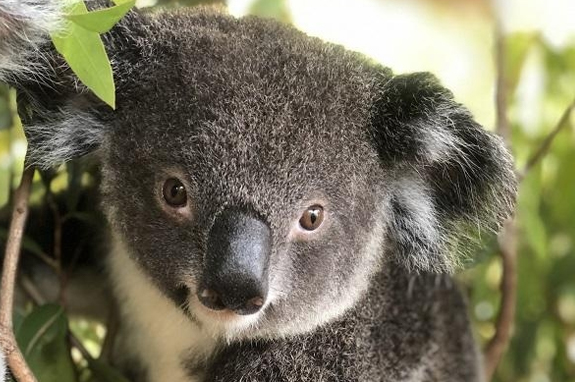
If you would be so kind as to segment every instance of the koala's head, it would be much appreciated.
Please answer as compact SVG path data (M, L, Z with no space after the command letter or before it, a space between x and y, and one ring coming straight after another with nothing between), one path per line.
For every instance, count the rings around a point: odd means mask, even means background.
M403 267L414 272L449 272L456 266L468 239L476 229L494 230L511 212L515 190L512 163L500 140L483 130L430 74L397 76L360 55L303 35L292 28L253 18L239 20L218 14L184 12L147 15L133 13L105 38L115 66L118 89L117 111L109 111L80 89L62 90L74 82L70 73L60 68L57 96L23 94L21 103L45 104L41 117L31 113L27 129L31 144L31 159L42 165L53 164L97 148L103 169L103 202L115 236L124 243L130 256L150 281L184 311L216 334L231 337L267 337L303 332L340 315L369 289L371 278L383 267ZM24 81L14 82L19 88L32 87Z

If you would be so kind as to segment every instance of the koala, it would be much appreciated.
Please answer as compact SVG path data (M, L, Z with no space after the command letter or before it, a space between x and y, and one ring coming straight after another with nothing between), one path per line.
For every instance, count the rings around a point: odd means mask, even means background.
M107 268L122 320L114 359L133 381L215 382L296 381L333 382L482 381L481 362L466 312L466 303L450 274L469 259L479 234L497 231L513 210L516 188L512 159L500 138L484 130L431 73L398 74L358 53L319 40L278 22L252 17L238 19L210 9L132 11L103 38L114 69L117 92L117 110L107 107L82 85L49 42L48 33L61 27L64 19L59 0L25 0L0 4L0 78L17 89L19 109L29 142L28 163L46 169L92 152L101 167L101 207L107 218Z

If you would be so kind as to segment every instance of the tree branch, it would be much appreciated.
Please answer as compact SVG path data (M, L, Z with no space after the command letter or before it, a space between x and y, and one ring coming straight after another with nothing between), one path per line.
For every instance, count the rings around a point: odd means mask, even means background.
M13 330L13 324L12 320L13 310L13 302L17 268L25 225L28 213L28 201L32 182L34 174L34 168L30 167L25 170L22 176L21 183L14 195L14 204L11 222L6 247L2 273L0 296L0 343L7 359L11 371L15 378L20 382L36 382L36 379L28 367L17 345Z
M515 316L516 292L516 273L517 251L516 244L517 236L516 227L513 217L504 222L504 227L498 238L499 254L501 258L503 271L500 287L501 295L501 303L496 322L495 333L484 350L484 369L486 380L491 380L504 353L510 340ZM508 144L511 134L507 112L508 98L508 89L505 69L507 65L506 61L505 38L500 21L496 15L495 38L495 57L497 73L496 90L496 132L503 136Z
M565 110L556 125L550 133L546 137L543 141L540 146L531 157L528 161L521 175L523 177L534 167L541 161L548 152L554 140L561 130L567 125L572 112L575 107L575 98L571 103Z
M500 286L501 296L500 308L496 322L496 332L487 345L484 352L485 375L488 382L491 379L506 349L512 334L512 329L515 317L516 291L517 278L516 274L517 244L517 235L515 222L509 218L505 223L504 228L499 236L498 240L503 272Z
M495 30L495 53L496 75L496 90L495 95L496 117L496 132L503 137L506 142L510 142L510 138L511 134L507 112L508 98L508 85L505 71L507 58L506 53L506 39L502 30L501 22L496 21Z

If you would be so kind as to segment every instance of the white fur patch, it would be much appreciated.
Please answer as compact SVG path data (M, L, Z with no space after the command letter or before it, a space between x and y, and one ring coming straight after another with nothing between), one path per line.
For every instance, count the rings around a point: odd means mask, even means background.
M111 276L118 300L122 318L122 323L128 325L125 334L128 346L133 349L138 356L141 363L148 366L148 376L150 382L199 382L203 379L201 375L192 377L186 372L184 362L191 358L197 359L208 358L212 353L216 345L215 339L193 322L165 296L156 288L134 261L130 259L126 247L119 238L115 236L113 251L110 257L110 266Z
M30 55L42 55L38 50L38 46L48 40L50 33L58 31L64 20L61 9L67 3L62 0L1 0L0 5L0 80L5 80L8 76L19 73L32 76L42 76L35 67L31 66L29 62Z
M431 115L427 116L428 121L425 128L421 130L420 143L423 147L425 158L429 161L439 163L446 161L454 157L456 153L461 153L462 149L465 145L464 141L456 136L451 130L450 132L452 122L449 117L452 106L442 106L438 112L441 118ZM459 155L464 159L466 155Z
M91 149L97 147L101 142L105 127L88 112L64 108L53 113L53 117L48 116L48 120L54 121L47 123L27 125L26 130L30 138L29 143L29 164L44 169L53 167L85 154Z
M408 211L408 216L403 216L404 220L401 222L406 226L396 230L395 234L399 236L398 240L401 242L409 242L414 246L419 245L420 248L416 248L409 258L400 259L411 269L416 271L423 270L430 270L443 271L437 267L446 266L451 267L451 258L442 259L448 264L437 264L438 259L431 256L425 256L435 249L430 245L438 245L440 250L445 240L440 231L441 227L431 198L431 194L423 182L415 177L405 177L397 181L394 186L399 203ZM420 240L414 241L412 235L413 232L417 232ZM403 238L402 235L408 235Z

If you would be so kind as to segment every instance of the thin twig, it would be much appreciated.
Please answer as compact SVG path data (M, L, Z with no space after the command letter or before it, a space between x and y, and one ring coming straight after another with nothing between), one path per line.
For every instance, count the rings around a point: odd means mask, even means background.
M0 296L0 344L6 356L11 371L15 378L20 382L36 382L36 379L27 365L17 345L13 331L13 321L12 323L14 293L16 277L17 266L20 254L21 247L25 224L28 213L28 201L32 182L34 174L34 168L31 167L24 170L20 185L14 195L14 207L6 247L2 273Z
M59 282L59 290L58 297L60 304L64 307L66 306L65 295L65 290L67 279L62 264L62 219L58 205L50 188L50 184L48 183L46 193L46 201L52 213L54 223L53 238L54 242L53 247L53 256L58 267L57 271Z
M46 301L32 280L26 275L20 275L19 282L22 289L31 300L37 305L45 305Z
M73 346L80 352L85 360L89 362L95 360L92 356L84 346L80 340L70 331L68 333L68 337L71 344Z
M498 240L503 272L500 286L501 296L500 308L496 322L496 332L487 345L485 351L484 359L486 380L490 381L506 349L512 334L512 329L515 317L516 299L516 290L517 278L516 274L517 238L516 226L514 220L510 219L506 221L503 230L499 236Z
M115 347L115 343L119 329L119 320L117 308L115 304L112 304L106 323L106 332L99 357L100 360L104 360L108 362L112 360L113 351Z
M35 256L44 263L50 267L53 271L57 273L59 271L59 267L57 262L51 257L49 255L42 251L30 251L30 254L31 252L33 256Z
M572 112L575 107L575 98L568 107L564 111L562 115L553 130L548 134L539 147L527 162L527 163L521 175L523 177L536 165L543 159L548 152L554 140L561 130L567 125Z
M499 253L501 258L503 271L500 287L501 295L501 303L496 322L495 333L484 350L484 369L486 380L491 380L504 353L510 340L515 316L516 292L517 285L516 280L516 264L517 260L516 247L517 233L514 218L509 218L504 224L504 228L498 237ZM497 73L496 92L496 131L509 143L510 135L510 126L507 113L508 97L507 75L505 71L506 65L506 42L500 21L496 14L495 37L495 56Z
M506 39L504 35L500 21L496 21L495 30L495 60L497 72L496 75L496 91L495 95L496 113L496 132L504 138L506 142L510 142L510 126L507 114L508 96L508 84L505 70L506 66Z

